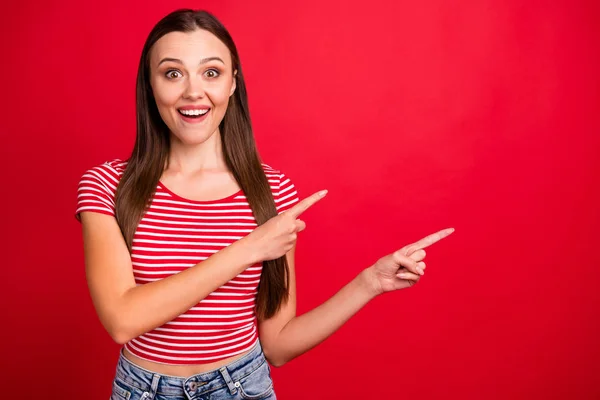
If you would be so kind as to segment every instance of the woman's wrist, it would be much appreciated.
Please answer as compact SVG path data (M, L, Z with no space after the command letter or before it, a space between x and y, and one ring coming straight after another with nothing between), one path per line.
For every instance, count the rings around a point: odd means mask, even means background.
M382 289L373 267L372 266L365 269L360 273L358 277L361 281L362 286L366 292L367 292L372 299L383 293Z
M263 261L260 254L258 247L249 234L243 238L233 243L231 246L235 246L235 250L240 253L245 260L251 265L259 263Z

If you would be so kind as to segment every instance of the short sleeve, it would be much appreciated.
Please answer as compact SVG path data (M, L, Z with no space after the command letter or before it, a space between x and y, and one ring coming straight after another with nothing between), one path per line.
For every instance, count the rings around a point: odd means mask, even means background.
M277 211L279 215L280 214L285 211L289 209L299 202L299 199L297 191L292 181L284 174L280 172L279 175L279 184L277 193L274 197Z
M93 168L85 172L79 181L77 193L77 204L75 214L76 219L80 221L80 213L84 211L91 211L109 215L115 216L115 194L119 179L119 175L108 162L99 166Z

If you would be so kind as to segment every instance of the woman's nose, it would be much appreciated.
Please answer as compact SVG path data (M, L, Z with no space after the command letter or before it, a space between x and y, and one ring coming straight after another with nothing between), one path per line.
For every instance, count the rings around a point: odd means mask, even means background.
M193 99L203 98L205 95L202 78L193 76L188 79L184 94L184 98Z

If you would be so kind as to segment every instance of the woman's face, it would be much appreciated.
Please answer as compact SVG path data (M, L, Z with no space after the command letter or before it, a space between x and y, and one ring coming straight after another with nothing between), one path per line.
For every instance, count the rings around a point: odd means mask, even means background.
M205 141L217 131L226 111L229 99L236 88L230 51L218 38L208 31L199 29L192 32L172 32L165 35L156 42L150 52L150 82L159 113L174 137L186 144L197 144Z

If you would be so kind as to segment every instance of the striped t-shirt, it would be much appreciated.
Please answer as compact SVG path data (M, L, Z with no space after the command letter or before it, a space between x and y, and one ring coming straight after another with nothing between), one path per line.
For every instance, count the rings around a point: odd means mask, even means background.
M178 273L204 260L213 254L245 236L257 227L252 211L242 191L222 199L211 201L198 201L182 198L159 182L149 207L141 220L133 237L131 258L134 277L137 285L155 281ZM255 300L262 269L262 262L252 266L202 300L188 311L169 322L127 342L124 346L134 355L150 361L168 364L194 364L209 363L242 353L252 348L258 339ZM81 178L78 188L76 216L83 211L91 211L115 216L115 191L128 162L116 159L90 169ZM276 207L279 213L288 209L299 200L293 184L285 175L263 163L263 168L271 188Z

